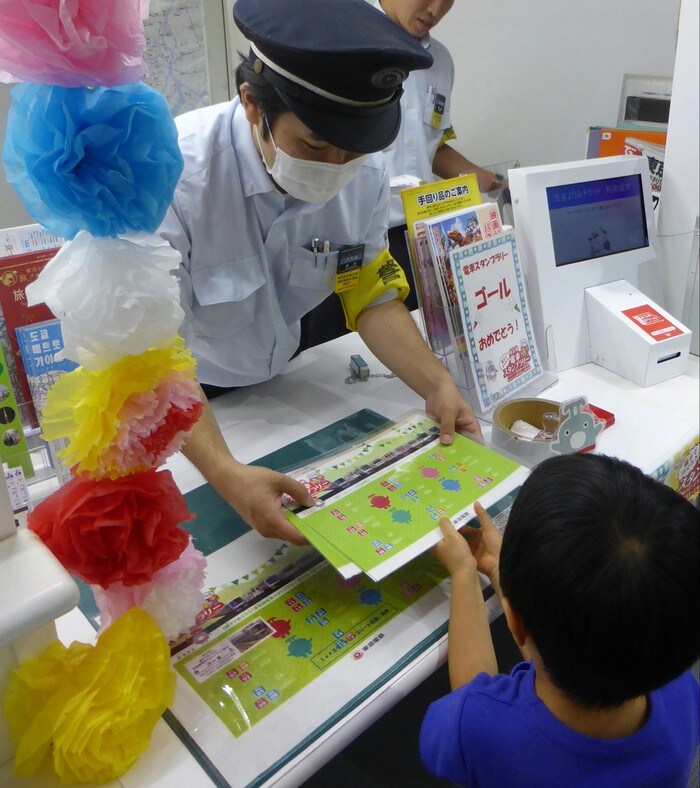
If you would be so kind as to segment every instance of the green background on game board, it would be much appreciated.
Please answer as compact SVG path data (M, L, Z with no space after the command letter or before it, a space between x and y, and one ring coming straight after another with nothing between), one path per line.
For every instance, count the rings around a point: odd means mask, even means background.
M209 641L177 661L175 668L235 736L240 735L312 681L342 657L358 659L384 637L383 626L437 585L447 574L431 556L424 555L380 583L374 583L365 578L353 578L346 582L325 561L296 581L285 585L279 594L231 627L214 633ZM230 641L245 650L234 658L223 656L215 667L207 667L220 648L229 648ZM288 564L311 548L292 548ZM231 597L231 588L216 589L222 602ZM280 573L281 563L270 569L267 574ZM237 584L232 593L244 593ZM195 678L198 669L201 680Z
M348 559L337 564L333 555L326 556L337 567L350 560L366 571L371 570L433 530L440 516L453 517L519 468L518 464L460 435L456 435L453 444L423 448L410 455L411 460L377 472L371 481L320 508L308 510L303 519L293 514L288 517L313 543L315 531L323 539L318 548L323 552L325 542L329 542ZM431 420L417 417L369 450L366 445L360 446L352 458L344 454L340 463L322 467L324 477L331 481L343 476L347 467L366 464L404 444L413 437L427 433L436 424Z
M389 422L387 418L369 409L363 409L261 458L249 464L280 470L307 463L318 456L334 450L346 443L356 441ZM251 529L240 517L207 483L185 494L189 510L196 515L196 519L180 525L192 535L194 546L206 556L223 547ZM79 608L97 630L99 626L98 618L99 614L90 587L78 578L74 578L80 590Z

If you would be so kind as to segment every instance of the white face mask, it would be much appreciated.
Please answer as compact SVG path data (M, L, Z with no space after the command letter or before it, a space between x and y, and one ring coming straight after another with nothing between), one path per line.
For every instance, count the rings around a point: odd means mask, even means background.
M340 192L358 173L366 156L362 156L341 165L301 159L294 157L277 147L268 125L268 131L276 154L272 168L268 164L264 155L257 126L253 126L266 170L278 185L291 196L303 201L319 205L325 204Z

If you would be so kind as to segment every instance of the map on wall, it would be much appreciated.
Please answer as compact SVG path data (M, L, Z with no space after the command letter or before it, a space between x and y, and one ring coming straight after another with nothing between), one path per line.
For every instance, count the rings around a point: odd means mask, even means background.
M208 106L210 102L204 21L202 0L150 0L149 18L143 23L148 45L144 56L150 70L145 82L165 96L173 116L201 107Z

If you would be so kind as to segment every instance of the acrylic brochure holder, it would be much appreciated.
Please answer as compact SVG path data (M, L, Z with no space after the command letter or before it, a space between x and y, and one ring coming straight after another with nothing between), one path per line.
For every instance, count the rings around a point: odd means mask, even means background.
M470 345L474 340L465 334L460 306L446 306L433 271L419 268L417 261L421 259L416 253L407 231L406 240L409 251L417 294L424 335L431 349L450 372L456 384L478 418L488 422L493 421L493 411L501 402L512 398L533 397L555 384L557 380L552 326L537 320L535 315L531 315L529 322L529 342L536 349L532 356L537 359L538 373L505 393L484 404L483 392L485 380L476 380L470 355ZM524 291L527 284L523 281L521 285ZM479 386L483 389L480 397ZM511 228L503 227L507 232Z
M457 386L478 418L489 423L493 421L494 409L500 404L511 399L535 397L558 382L552 337L552 326L534 322L532 325L535 343L539 351L542 370L538 377L500 399L488 408L483 408L478 396L477 387L468 358L465 353L455 353L452 344L437 354L452 375Z

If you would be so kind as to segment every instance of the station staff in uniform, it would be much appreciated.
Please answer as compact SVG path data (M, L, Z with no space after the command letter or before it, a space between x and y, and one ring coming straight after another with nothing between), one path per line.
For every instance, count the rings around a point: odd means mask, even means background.
M433 65L428 69L411 72L405 82L401 105L402 119L399 133L393 142L385 149L391 178L411 176L426 182L453 177L463 173L476 173L481 194L498 189L503 183L503 177L478 166L465 157L448 143L457 138L450 119L451 96L455 78L454 64L448 49L431 35L432 30L452 8L454 0L367 0L418 41L433 58ZM400 193L402 185L392 189L389 226L389 249L404 268L413 293L405 303L411 309L417 308L417 304L405 238L406 225Z
M181 301L187 317L181 331L197 359L200 383L228 389L268 380L283 369L299 343L299 319L335 289L340 292L348 328L358 331L373 353L426 401L426 410L440 420L443 440L450 441L456 429L480 436L479 424L446 370L429 351L402 302L409 287L387 248L386 233L389 205L388 171L381 152L399 132L401 85L410 70L429 67L432 58L420 44L363 0L237 0L233 10L235 21L250 43L250 51L237 70L238 97L234 101L187 113L176 120L185 167L172 204L159 233L181 252ZM282 474L237 462L227 446L209 407L190 434L183 451L216 490L260 534L301 542L302 536L283 516L280 499L285 492L306 505L311 502L303 485Z

